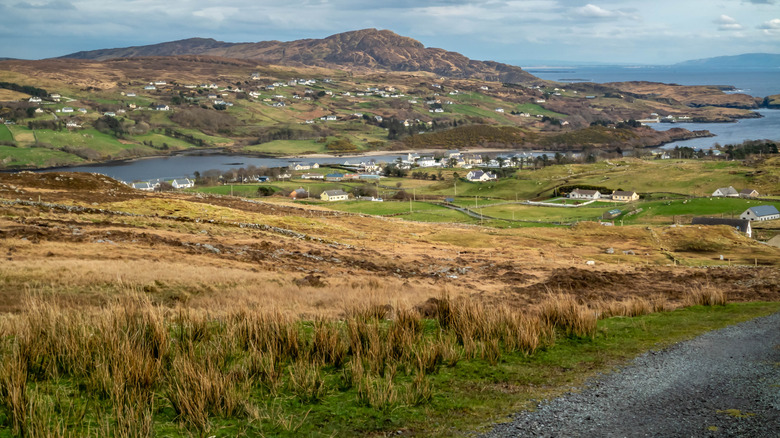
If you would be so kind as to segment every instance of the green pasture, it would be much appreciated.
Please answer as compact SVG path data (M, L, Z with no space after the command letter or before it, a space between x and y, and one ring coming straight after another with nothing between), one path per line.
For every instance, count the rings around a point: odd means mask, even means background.
M533 103L523 103L525 104L520 104L513 107L515 111L521 112L528 113L532 115L545 115L550 117L561 118L567 117L565 116L567 115L548 110L537 104Z
M85 162L82 158L76 156L62 151L43 148L30 148L6 146L0 145L0 168L24 168L47 167L52 167L77 164Z
M129 147L121 143L114 136L92 129L82 129L84 130L64 131L40 130L34 130L35 137L38 142L50 144L56 148L68 146L79 148L87 148L92 149L104 155L114 153Z
M326 153L327 151L325 143L318 142L313 139L311 140L278 140L260 144L246 146L242 149L249 152L261 153L270 155L287 156L299 155L313 153Z
M2 124L0 124L0 141L10 142L15 141L13 134L11 132L6 125Z

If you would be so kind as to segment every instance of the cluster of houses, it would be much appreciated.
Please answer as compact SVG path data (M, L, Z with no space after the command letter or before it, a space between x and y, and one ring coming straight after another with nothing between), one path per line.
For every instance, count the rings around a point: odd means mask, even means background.
M752 237L752 228L751 223L755 221L761 221L776 220L780 219L780 211L773 205L760 205L758 206L750 207L740 214L739 219L731 218L705 217L696 217L692 219L692 225L725 225L733 227L740 232L745 233L748 237ZM753 189L748 188L738 191L733 186L717 188L711 195L713 197L722 197L737 198L754 199L760 196L759 192Z
M169 180L163 179L158 179L147 181L129 183L125 183L134 189L144 191L154 191L160 188L161 184L166 183L170 184L173 189L182 189L195 187L194 181L187 178L180 178L178 179Z
M480 155L475 153L462 153L456 150L445 151L442 157L427 156L416 153L408 153L406 159L402 159L397 165L403 169L408 170L414 167L428 168L435 167L454 167L468 169L478 166L485 168L510 168L519 167L532 164L534 160L533 155L526 153L522 153L506 155L499 155L493 158L487 159Z
M756 221L775 220L780 219L780 212L774 205L762 205L760 206L750 207L741 214L739 219L711 217L693 217L691 225L725 225L730 226L752 238L752 229L751 222Z

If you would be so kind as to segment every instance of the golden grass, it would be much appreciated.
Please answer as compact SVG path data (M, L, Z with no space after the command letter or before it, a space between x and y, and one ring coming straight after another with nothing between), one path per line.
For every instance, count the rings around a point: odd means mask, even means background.
M557 336L594 337L599 307L602 316L609 314L631 316L668 308L663 298L582 304L571 294L550 291L536 308L513 308L504 303L496 306L465 296L452 298L443 291L436 301L435 317L426 330L420 313L385 293L354 305L344 303L340 314L308 320L273 307L249 308L242 304L210 308L170 307L155 304L145 292L127 286L99 308L66 308L31 288L21 313L0 318L0 405L16 435L58 435L62 424L49 422L51 401L38 392L37 385L66 378L79 382L85 394L96 399L97 434L120 436L153 436L155 404L167 400L181 425L200 436L213 431L213 418L235 418L256 421L265 415L281 427L295 429L295 420L261 413L260 405L281 396L291 396L306 404L316 404L333 391L355 389L358 404L385 411L406 405L414 406L430 402L435 392L428 377L444 366L452 366L464 358L499 364L503 355L518 352L529 355L541 348L554 344ZM721 304L722 292L711 284L690 289L690 304ZM327 378L325 372L336 373L337 379Z
M726 293L722 289L709 284L701 284L689 287L688 287L684 296L683 302L685 306L703 305L706 306L725 305L728 301Z

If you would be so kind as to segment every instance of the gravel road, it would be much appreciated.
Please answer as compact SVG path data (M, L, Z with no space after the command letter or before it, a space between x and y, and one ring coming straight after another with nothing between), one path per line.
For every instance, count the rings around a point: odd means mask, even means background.
M516 414L510 423L498 425L483 438L526 437L780 437L780 312L772 315L708 333L692 340L677 344L662 351L645 353L620 370L593 380L578 392L541 404L536 411Z

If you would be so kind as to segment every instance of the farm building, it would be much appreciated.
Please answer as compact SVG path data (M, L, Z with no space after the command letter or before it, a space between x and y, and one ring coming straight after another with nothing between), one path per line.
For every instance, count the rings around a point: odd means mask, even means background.
M751 207L741 214L740 218L744 220L754 221L755 220L761 221L768 220L780 219L780 212L777 208L772 205L760 205L762 206Z
M731 226L741 232L745 233L748 237L752 237L752 228L749 220L707 217L693 217L691 224L694 225L726 225Z

